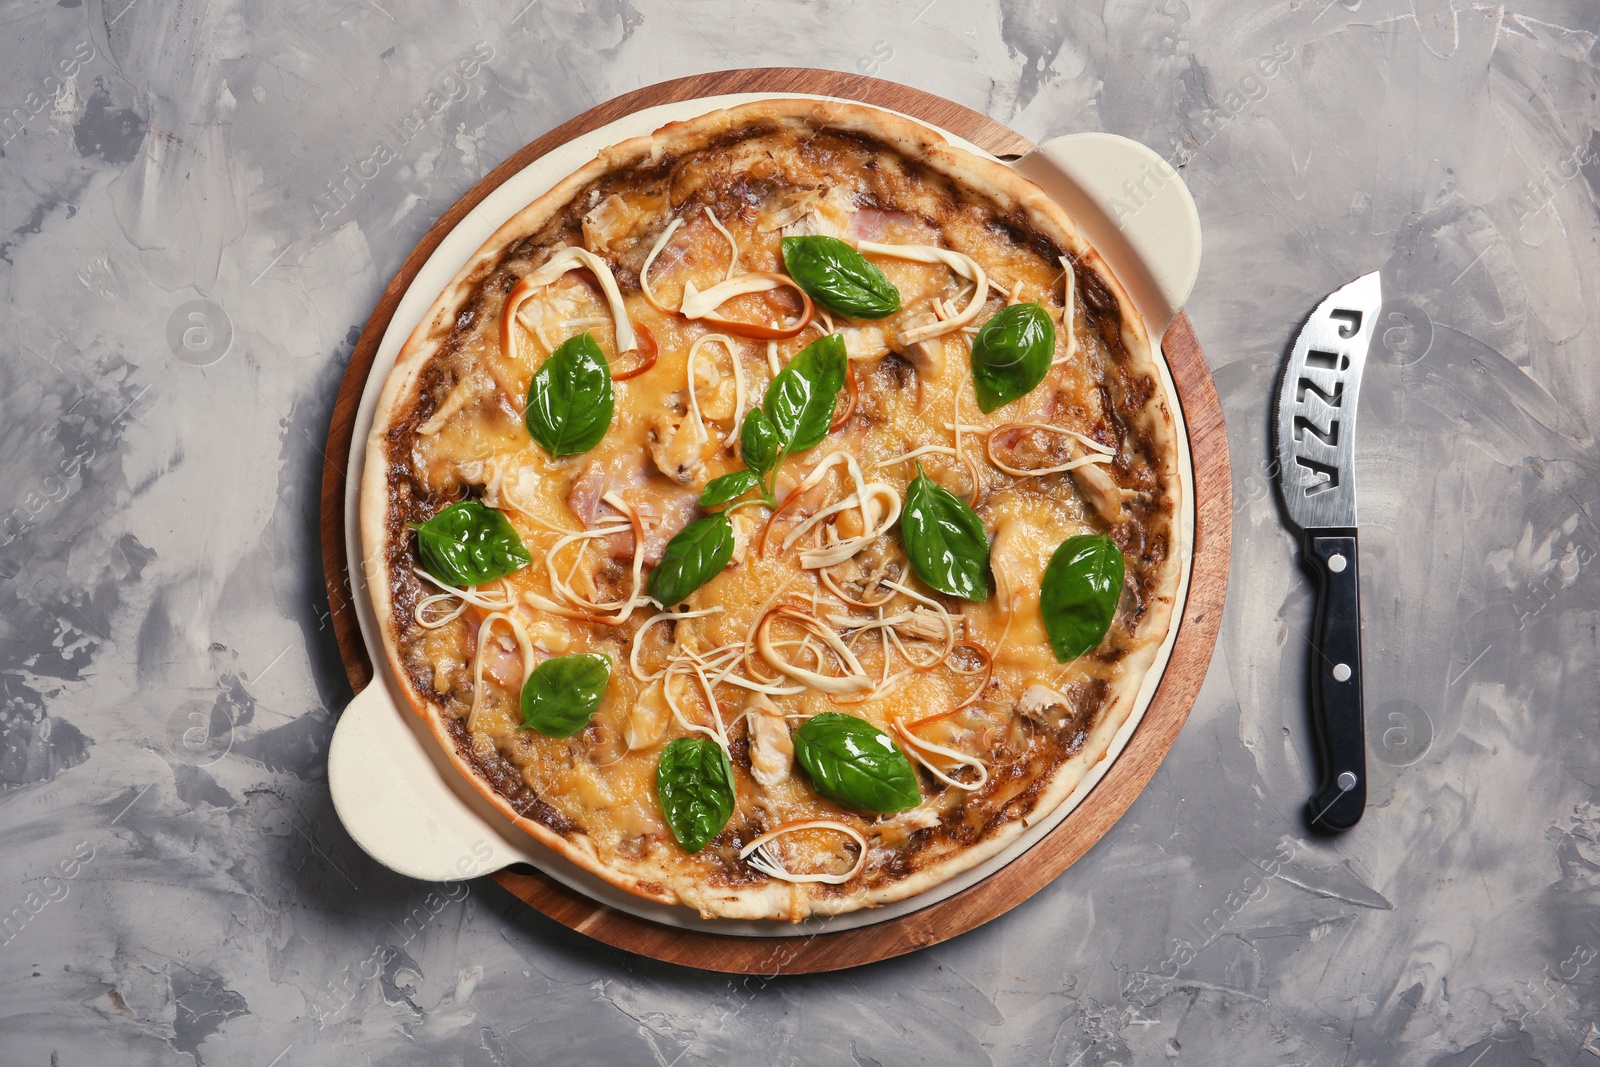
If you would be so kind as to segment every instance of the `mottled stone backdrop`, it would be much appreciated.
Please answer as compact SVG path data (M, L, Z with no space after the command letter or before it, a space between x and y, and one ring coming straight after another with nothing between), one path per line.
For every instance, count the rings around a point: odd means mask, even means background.
M1599 7L1589 0L1330 0L994 1L478 0L8 0L0 6L0 611L0 1064L1021 1064L1600 1065L1600 775L1596 296L1600 288ZM1092 853L1037 897L990 926L911 957L831 976L736 983L607 950L530 912L486 880L431 888L385 872L354 848L331 811L323 766L329 734L349 694L329 630L317 537L319 475L331 402L360 326L405 255L441 212L503 157L563 120L622 91L694 71L807 64L894 78L982 110L1031 137L1103 129L1145 140L1180 166L1201 208L1208 249L1190 309L1227 408L1237 504L1232 582L1219 650L1190 722L1143 797ZM1269 387L1296 325L1327 290L1377 267L1391 294L1363 401L1360 465L1372 810L1339 840L1308 838L1299 814L1314 776L1303 704L1310 593L1267 481Z

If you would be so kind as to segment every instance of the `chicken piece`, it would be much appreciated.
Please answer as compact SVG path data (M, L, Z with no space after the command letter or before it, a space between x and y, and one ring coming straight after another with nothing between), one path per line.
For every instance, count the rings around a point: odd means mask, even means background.
M896 349L913 367L922 381L931 382L936 381L942 376L945 366L944 337L936 337L900 346ZM903 324L902 334L939 322L938 318L930 312L923 312Z
M821 235L844 239L850 231L852 219L856 212L854 197L851 191L841 186L834 186L803 215L781 228L782 236L804 236Z
M793 222L782 227L781 232L783 237L798 236L813 236L818 235L842 238L845 232L844 228L834 224L813 210L808 212Z
M1022 547L1018 542L1023 538L1016 530L1017 520L1008 515L1003 515L998 519L990 552L991 568L996 580L996 601L1001 610L1010 615L1018 610L1022 597L1022 590L1018 584L1021 575L1029 574L1026 559L1020 557Z
M788 779L792 771L794 752L794 744L786 721L777 706L765 694L757 693L752 695L746 707L750 741L749 752L752 776L760 785L771 788Z
M1077 716L1068 697L1042 684L1035 683L1026 689L1017 703L1018 714L1040 725L1053 730L1059 730L1076 720Z
M1105 521L1114 524L1126 522L1129 517L1124 503L1125 493L1114 481L1106 465L1093 463L1075 469L1070 472L1078 490Z
M788 189L778 195L758 216L755 227L758 232L770 232L793 224L809 213L820 198L820 194L814 190Z
M874 361L888 354L889 348L882 328L877 326L850 327L846 326L837 331L843 339L847 354L853 362Z
M745 563L751 540L757 533L761 523L748 509L734 512L730 519L734 537L734 547L731 559L733 567Z
M894 628L903 637L934 642L943 642L950 635L954 622L948 622L937 613L931 610L918 608L912 611L909 618L895 624Z
M670 711L661 700L641 700L635 702L628 710L622 737L630 751L653 747L663 740L670 718Z
M582 224L584 243L588 250L597 254L608 251L612 244L633 231L641 212L614 193L598 204L583 217Z

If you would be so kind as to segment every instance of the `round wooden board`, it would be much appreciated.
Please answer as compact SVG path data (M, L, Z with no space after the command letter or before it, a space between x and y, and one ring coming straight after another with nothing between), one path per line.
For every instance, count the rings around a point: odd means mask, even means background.
M1201 686L1217 638L1227 581L1231 540L1231 474L1222 410L1203 354L1186 315L1180 312L1161 341L1187 424L1195 484L1195 540L1189 590L1175 645L1155 697L1125 748L1087 798L1037 845L994 875L948 899L897 919L849 930L812 936L761 938L725 936L661 925L605 906L526 866L493 874L503 887L553 920L616 947L667 962L722 972L768 975L832 971L885 959L946 940L995 918L1030 897L1087 852L1133 803L1174 741ZM632 91L583 113L532 142L493 170L443 215L412 251L382 295L350 358L333 411L325 454L321 500L321 543L332 626L351 685L359 692L374 676L353 606L346 559L344 494L354 419L378 347L400 300L425 261L466 214L511 176L555 147L637 110L664 103L732 93L804 93L843 97L905 113L956 134L1003 158L1031 151L1031 142L978 112L917 89L853 74L800 68L729 70L674 80Z

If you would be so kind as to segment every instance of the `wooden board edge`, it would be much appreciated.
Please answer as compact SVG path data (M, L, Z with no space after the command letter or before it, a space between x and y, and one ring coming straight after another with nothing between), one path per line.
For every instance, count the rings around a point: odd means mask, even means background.
M1178 735L1209 664L1220 621L1231 542L1231 477L1220 404L1206 362L1186 316L1179 314L1163 341L1188 426L1195 470L1196 504L1195 553L1189 596L1168 668L1142 724L1090 797L1020 860L958 895L892 922L809 937L751 939L671 928L600 905L537 871L506 870L492 875L501 886L552 919L615 947L679 965L743 974L811 973L853 967L907 953L967 932L1020 904L1084 855L1133 803ZM491 171L429 229L387 286L351 354L331 418L323 473L321 538L332 625L351 685L360 691L373 677L351 598L344 542L344 488L355 415L380 342L404 293L429 256L466 214L513 174L562 143L645 106L735 92L805 93L845 97L907 113L956 134L1002 157L1024 154L1033 144L985 115L917 89L848 73L797 68L716 71L648 86L594 107L530 143Z

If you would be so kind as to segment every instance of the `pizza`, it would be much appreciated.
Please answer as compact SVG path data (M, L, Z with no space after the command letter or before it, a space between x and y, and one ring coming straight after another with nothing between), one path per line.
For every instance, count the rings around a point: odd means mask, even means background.
M403 692L465 778L520 828L585 869L638 896L716 917L797 921L907 899L984 862L1058 807L1107 752L1168 632L1181 569L1176 431L1143 323L1121 285L1059 207L1005 166L952 146L927 126L865 105L776 98L719 110L610 147L513 216L469 259L406 342L378 400L360 494L364 565L388 661Z

